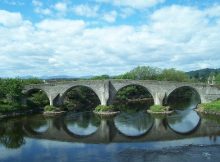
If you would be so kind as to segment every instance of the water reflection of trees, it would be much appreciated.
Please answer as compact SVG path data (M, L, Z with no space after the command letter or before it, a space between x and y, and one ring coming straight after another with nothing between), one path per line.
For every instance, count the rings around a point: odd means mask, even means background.
M64 98L64 108L65 108L72 111L79 112L86 111L90 111L96 107L100 102L98 97L95 92L91 89L87 87L83 86L78 86L70 89L65 93Z
M197 129L200 123L200 117L197 113L197 112L190 110L186 111L179 111L174 114L171 115L167 117L167 123L168 125L174 132L182 134L186 134L191 133Z
M48 121L50 119L46 119L44 116L40 115L38 115L33 117L29 120L25 121L26 125L34 131L38 133L40 133L44 132L49 128Z
M1 144L7 148L14 148L12 149L18 148L24 144L25 144L25 141L23 132L21 127L22 127L21 123L12 121L6 121L8 122L1 123L0 130L0 144Z
M153 118L151 115L143 112L138 112L136 113L122 113L119 115L115 117L114 122L116 127L119 131L125 135L130 136L140 136L148 132L151 128L153 124L154 119Z
M153 104L153 98L152 96L146 88L139 85L129 85L127 86L122 88L118 91L116 95L113 103L115 108L121 111L131 112L132 111L137 111L145 109L149 107Z
M72 113L64 117L64 122L68 130L74 134L78 135L76 132L80 129L82 132L82 134L78 134L79 135L88 135L94 133L96 131L100 124L100 118L92 113L80 113L76 114Z
M171 108L171 109L178 110L183 110L192 109L196 108L196 107L200 102L200 97L198 93L193 88L189 87L180 87L175 90L168 96L167 103Z

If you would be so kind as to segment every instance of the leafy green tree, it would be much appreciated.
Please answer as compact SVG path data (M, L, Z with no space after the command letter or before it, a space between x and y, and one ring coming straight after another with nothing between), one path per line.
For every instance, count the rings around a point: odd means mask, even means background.
M162 71L158 68L156 68L148 66L139 66L129 72L126 73L115 78L121 79L125 79L142 80L153 80L157 79L158 76L161 72Z
M220 86L220 74L219 72L216 76L215 80L217 85L218 83Z
M161 79L159 80L172 81L178 81L182 82L185 81L189 81L189 77L185 72L177 70L173 68L169 69L164 69L161 74L159 78Z
M100 76L96 76L91 78L91 80L101 80L110 79L110 76L108 75L102 75Z

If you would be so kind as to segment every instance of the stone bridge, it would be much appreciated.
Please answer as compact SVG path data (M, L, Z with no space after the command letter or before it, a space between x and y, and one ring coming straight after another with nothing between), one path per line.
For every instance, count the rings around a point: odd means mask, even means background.
M118 91L123 88L130 85L138 85L148 90L148 92L152 95L155 105L162 105L164 100L168 98L171 93L177 89L183 87L187 87L191 89L196 93L197 93L200 98L201 103L207 103L220 98L220 88L218 87L205 84L197 83L179 82L159 81L137 80L80 80L76 81L70 81L53 83L35 84L25 86L23 93L27 94L36 89L44 91L47 95L49 99L51 105L58 105L56 106L62 105L65 95L70 89L74 87L81 86L87 87L95 92L98 97L100 101L101 105L111 105Z

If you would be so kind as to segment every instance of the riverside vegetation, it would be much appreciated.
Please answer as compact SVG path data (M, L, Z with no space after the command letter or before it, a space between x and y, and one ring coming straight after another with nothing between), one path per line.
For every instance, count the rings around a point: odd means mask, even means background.
M28 79L24 79L17 78L13 79L0 79L0 113L5 113L13 111L30 109L37 108L43 108L49 104L46 94L42 91L38 90L34 91L26 96L22 94L22 90L25 85L32 84L38 84L44 81L36 78ZM90 78L92 80L117 79L147 80L175 81L184 82L200 82L201 80L197 78L197 74L195 77L190 76L185 72L173 69L163 69L146 66L140 66L130 71L121 75L111 77L107 75L98 76ZM81 107L88 107L88 110L95 107L100 104L96 94L89 89L84 87L77 87L67 92L66 97L64 101L64 105L62 108L67 110L80 111ZM116 102L114 106L120 111L128 108L117 103L123 102L127 103L127 101L131 103L137 101L143 102L147 100L152 100L150 93L146 93L144 89L137 86L131 86L123 88L117 95L116 98ZM210 104L213 108L214 112L219 110L219 101ZM217 84L220 84L220 73L213 73L209 75L215 75L216 80L215 80ZM22 98L27 97L27 104L22 103L22 99ZM47 111L53 108L45 108ZM203 107L210 107L207 105L203 105Z

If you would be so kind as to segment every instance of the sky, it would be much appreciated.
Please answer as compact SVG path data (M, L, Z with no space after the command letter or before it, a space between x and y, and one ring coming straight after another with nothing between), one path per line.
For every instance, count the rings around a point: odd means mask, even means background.
M0 0L0 77L47 76L65 75L77 77L106 74L111 75L117 75L129 71L138 66L149 66L163 68L175 68L179 70L188 71L204 68L220 68L220 0L86 0Z

